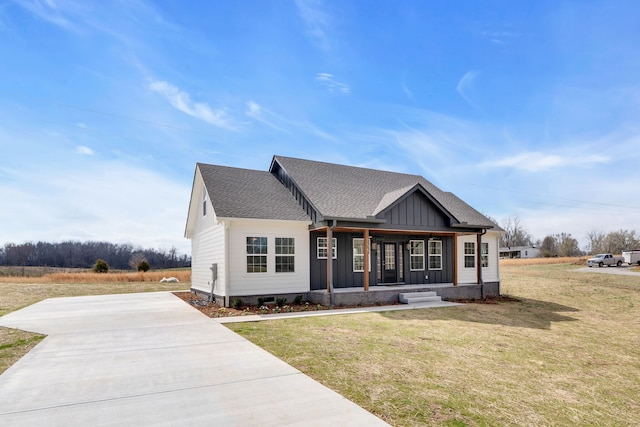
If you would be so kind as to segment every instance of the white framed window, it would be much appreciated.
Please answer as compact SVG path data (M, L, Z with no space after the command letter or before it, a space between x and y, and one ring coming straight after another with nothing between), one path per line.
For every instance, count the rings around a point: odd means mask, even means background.
M428 245L429 266L429 270L442 270L442 240L429 240Z
M481 243L481 266L485 268L489 266L489 244L487 243Z
M317 259L327 259L327 237L317 237ZM331 249L332 259L337 259L337 238L332 238Z
M203 189L202 194L202 215L204 218L207 214L207 194L206 190Z
M464 267L467 268L475 268L475 242L465 242L464 245Z
M247 273L267 273L267 268L268 241L267 237L246 237L246 244Z
M424 258L425 254L424 245L424 240L410 240L410 271L422 271L425 269Z
M364 272L364 238L353 238L353 272ZM370 255L369 264L369 271L371 271L371 253L370 240L369 242L369 257Z
M295 272L295 238L275 237L275 273L284 273Z

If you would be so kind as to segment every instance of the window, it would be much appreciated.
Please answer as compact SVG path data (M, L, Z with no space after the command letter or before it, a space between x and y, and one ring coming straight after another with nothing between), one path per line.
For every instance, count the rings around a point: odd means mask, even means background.
M295 258L295 238L289 238L275 237L275 251L276 255L275 260L275 269L276 273L294 272Z
M353 272L364 272L364 238L353 238ZM369 257L370 255L369 264L369 271L371 271L371 249L369 245Z
M474 268L475 266L475 243L473 242L465 242L464 245L464 264L465 268Z
M267 273L267 256L268 250L266 237L247 237L246 240L247 268L247 273Z
M438 240L429 240L428 244L429 256L429 270L442 270L442 241Z
M327 259L327 237L317 237L317 259ZM337 259L337 239L332 237L331 251L332 255L332 259Z
M489 256L488 258L489 250L489 244L487 243L481 243L481 266L484 267L488 267L489 265Z
M410 267L411 271L417 271L424 270L424 240L410 240Z
M206 190L203 190L202 195L202 215L203 217L207 215L207 203L206 198L207 200L207 195Z

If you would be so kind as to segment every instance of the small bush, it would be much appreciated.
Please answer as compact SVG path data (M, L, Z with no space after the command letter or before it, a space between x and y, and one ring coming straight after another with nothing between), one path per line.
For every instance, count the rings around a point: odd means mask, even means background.
M98 259L95 264L92 270L96 273L107 273L109 269L109 265L104 260L100 259Z
M141 260L137 265L137 271L146 272L150 269L150 265L149 264L146 260Z
M234 298L231 302L231 307L238 310L243 306L243 303L241 299L239 298Z
M287 303L287 299L285 298L278 298L277 297L276 302L277 307L282 307Z
M297 295L294 299L293 303L296 305L300 305L302 302L303 295Z
M259 306L261 307L265 305L265 298L260 297L257 299L258 305Z

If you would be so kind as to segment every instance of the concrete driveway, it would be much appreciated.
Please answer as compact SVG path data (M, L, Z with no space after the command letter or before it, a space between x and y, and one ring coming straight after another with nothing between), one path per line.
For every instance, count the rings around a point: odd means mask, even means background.
M126 425L145 426L172 425L269 426L300 425L365 426L388 425L381 420L199 312L168 292L48 299L0 318L0 326L15 328L47 334L47 338L0 376L0 426L73 426Z

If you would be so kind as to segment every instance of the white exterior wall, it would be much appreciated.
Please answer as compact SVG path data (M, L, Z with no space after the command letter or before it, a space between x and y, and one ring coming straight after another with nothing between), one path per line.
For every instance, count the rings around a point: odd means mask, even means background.
M233 219L228 230L228 280L226 289L229 296L241 296L286 293L306 292L310 290L309 240L308 221L293 221ZM246 237L268 237L267 273L247 273L246 258ZM291 237L295 239L295 264L293 273L275 273L275 237Z
M196 173L192 193L186 236L191 239L192 257L191 288L210 293L212 284L212 274L211 267L213 263L218 263L218 278L215 293L221 294L224 290L226 284L225 277L225 224L219 222L207 193L204 198L206 202L206 215L203 211L203 200L204 188L202 179L199 173Z
M214 294L223 295L226 287L225 272L225 227L223 222L213 227L199 233L192 238L192 288L200 290L204 292L211 292L212 280L212 274L211 267L213 263L217 263L218 267L218 278L215 284Z
M496 282L500 280L499 273L498 255L499 239L499 233L488 231L482 238L482 243L488 243L489 256L488 263L488 267L482 267L482 277L485 282ZM466 235L457 237L457 248L456 261L458 265L458 283L477 283L477 269L475 264L473 268L465 268L464 257L464 242L471 242L476 244L476 264L477 262L477 255L480 250L477 246L477 235Z

